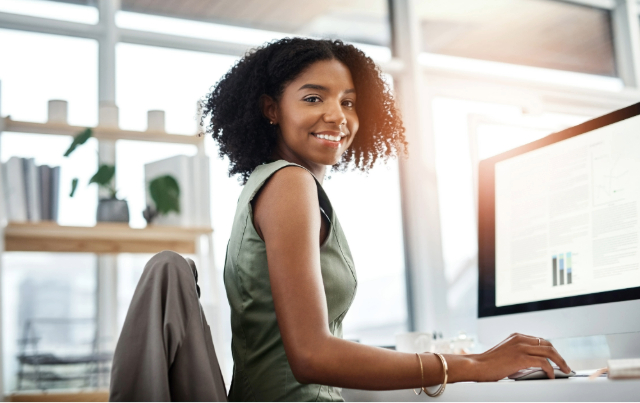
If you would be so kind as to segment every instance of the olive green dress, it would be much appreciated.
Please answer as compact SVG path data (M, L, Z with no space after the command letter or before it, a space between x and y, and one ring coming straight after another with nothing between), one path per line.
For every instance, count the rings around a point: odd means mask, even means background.
M232 348L234 363L233 379L229 394L229 401L343 401L339 388L313 384L302 384L296 381L287 359L276 317L270 284L265 243L258 234L254 226L251 201L270 176L280 169L289 166L304 167L282 160L257 167L250 176L239 198L226 254L224 281L231 310ZM331 223L328 237L320 247L321 271L327 304L330 332L337 337L342 337L342 322L355 296L357 281L353 260L344 234L329 200L320 183L316 180L321 211Z

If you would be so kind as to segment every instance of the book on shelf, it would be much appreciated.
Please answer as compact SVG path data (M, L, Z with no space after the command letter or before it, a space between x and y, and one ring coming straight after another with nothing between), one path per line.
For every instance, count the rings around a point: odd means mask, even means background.
M22 160L23 164L25 184L25 190L27 205L27 212L28 220L32 222L37 222L41 221L41 212L39 171L34 158L23 158Z
M51 184L51 188L49 209L52 221L58 221L59 205L60 183L60 166L50 167L51 171L51 178L50 176Z
M46 165L38 166L39 174L39 182L41 198L40 209L41 220L52 220L50 209L48 208L51 204L51 167Z
M18 157L11 157L7 162L3 164L3 180L6 214L8 221L18 221L23 222L28 220L27 210L26 191L24 176L24 171L22 159Z
M209 183L209 160L207 156L193 156L178 155L165 159L145 164L145 188L146 204L156 208L151 197L149 187L151 181L159 176L172 175L177 181L180 191L179 201L180 207L179 214L173 211L165 215L159 215L153 220L154 225L194 227L207 227L211 226Z
M7 221L24 222L38 222L42 220L57 220L58 212L59 183L60 167L36 166L34 158L11 157L7 162L2 164L2 183Z

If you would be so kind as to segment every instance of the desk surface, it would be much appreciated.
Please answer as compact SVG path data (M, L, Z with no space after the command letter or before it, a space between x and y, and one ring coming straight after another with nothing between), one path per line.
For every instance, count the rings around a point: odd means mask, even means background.
M587 401L640 401L640 379L628 380L610 380L606 378L599 378L592 380L580 377L566 379L519 381L504 380L499 382L483 383L467 382L447 385L445 392L437 398L432 398L424 394L417 396L410 390L380 391L370 391L347 389L343 389L342 394L345 401L443 401Z

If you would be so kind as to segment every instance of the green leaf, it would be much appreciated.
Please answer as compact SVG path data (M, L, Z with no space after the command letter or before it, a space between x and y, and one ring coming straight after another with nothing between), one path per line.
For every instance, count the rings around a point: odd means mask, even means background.
M110 183L115 175L115 165L110 165L104 164L99 167L97 173L90 179L89 184L93 183L97 183L99 186L110 187Z
M88 128L83 131L75 136L73 141L72 143L67 150L64 155L64 157L68 157L78 146L84 144L91 136L92 138L92 128Z
M75 192L77 188L78 182L78 178L74 178L72 181L70 197L73 197Z
M180 211L180 203L179 199L180 193L180 189L178 183L174 177L170 175L166 175L155 178L149 184L150 195L155 204L157 211L161 214L167 214L172 211L179 213Z

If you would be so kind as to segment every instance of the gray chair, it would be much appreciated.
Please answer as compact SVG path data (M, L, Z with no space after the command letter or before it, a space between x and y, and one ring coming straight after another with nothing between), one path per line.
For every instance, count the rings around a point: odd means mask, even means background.
M163 251L153 256L146 265L137 286L117 344L112 365L110 392L110 401L227 401L226 390L215 351L210 330L199 301L199 291L195 262L171 251Z

